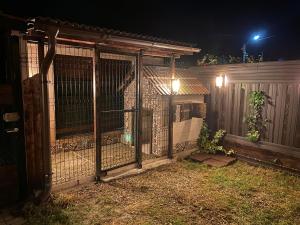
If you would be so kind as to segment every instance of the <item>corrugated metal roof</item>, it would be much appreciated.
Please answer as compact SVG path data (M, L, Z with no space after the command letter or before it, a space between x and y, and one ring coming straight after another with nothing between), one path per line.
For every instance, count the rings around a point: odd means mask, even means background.
M158 42L166 44L181 46L190 47L195 47L195 44L188 43L184 42L174 41L162 38L159 38L152 36L140 34L131 33L127 32L105 28L94 26L93 26L66 21L58 19L55 19L47 17L37 17L29 20L29 24L33 22L38 21L43 23L52 24L56 25L63 26L75 29L88 31L97 32L108 35L113 35L122 37L154 42Z
M170 67L154 66L144 66L143 72L145 77L152 83L154 88L158 91L159 94L164 95L171 95L171 72ZM209 94L209 91L207 89L195 75L186 69L180 68L176 68L175 73L175 78L180 80L180 89L178 95L184 95L205 94Z

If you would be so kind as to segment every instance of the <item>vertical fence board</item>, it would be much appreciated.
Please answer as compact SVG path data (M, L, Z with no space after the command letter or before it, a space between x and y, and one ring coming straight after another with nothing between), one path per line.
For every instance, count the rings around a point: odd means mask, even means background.
M298 106L296 110L295 111L295 117L297 121L296 122L297 126L296 124L295 133L293 135L294 137L293 146L300 148L300 115L299 117L300 113L300 84L298 84L298 87L296 93L298 101L297 102Z
M225 124L225 130L230 133L231 131L230 127L231 123L231 95L232 91L231 93L231 88L232 84L229 84L227 88L226 87L225 96L226 101L225 108L225 116L224 120Z
M281 84L279 84L277 88L276 104L275 108L275 118L274 135L273 139L274 143L281 144L282 136L283 123L284 117L285 103L286 89L287 85Z
M243 101L244 101L243 113L243 117L245 117L242 119L246 120L248 112L248 95L250 91L250 87L249 84L245 84L245 88L244 97ZM247 125L245 121L244 120L242 127L242 135L245 136L247 132Z
M268 94L270 98L269 100L267 112L267 116L270 121L267 126L268 134L268 140L269 142L273 142L274 124L275 123L274 120L275 111L276 97L277 85L275 84L270 84L269 93L270 94Z
M293 103L292 101L293 107L291 117L292 117L292 121L290 129L290 137L289 141L290 145L296 145L297 140L297 123L299 126L300 120L300 114L299 110L300 110L299 106L300 102L300 85L295 85L293 93Z
M265 104L263 108L262 115L262 117L264 121L268 120L267 115L268 105L267 101L268 99L266 98ZM265 95L268 95L269 89L269 84L264 83L260 85L260 90L264 92ZM267 128L263 137L263 140L267 141L268 132Z
M233 110L233 123L232 132L233 134L238 135L239 131L239 120L240 114L239 116L240 108L240 99L241 87L241 83L236 83L234 87L234 93Z
M218 117L217 121L218 119L217 124L217 129L221 129L222 127L222 118L223 114L221 102L223 101L223 90L216 88L217 94L217 113Z

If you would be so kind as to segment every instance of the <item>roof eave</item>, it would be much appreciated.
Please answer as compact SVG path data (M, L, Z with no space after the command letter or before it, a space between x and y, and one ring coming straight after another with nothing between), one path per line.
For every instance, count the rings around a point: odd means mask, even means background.
M74 28L69 24L67 25L63 24L59 21L52 20L48 20L44 18L38 18L30 20L29 19L29 23L32 27L31 32L32 35L36 31L43 32L47 33L47 30L55 28L59 28L59 33L58 37L75 41L87 41L92 44L107 45L112 45L121 46L125 48L127 44L127 46L136 48L138 50L145 50L145 54L151 55L154 51L156 55L160 50L162 53L162 55L174 55L178 56L185 55L191 55L200 52L200 49L192 47L192 45L189 46L185 43L181 44L173 44L165 43L162 41L151 41L142 39L125 37L121 35L115 35L107 34L104 29L96 28L92 28L88 29L83 25L79 27L74 25ZM122 32L119 33L122 34Z

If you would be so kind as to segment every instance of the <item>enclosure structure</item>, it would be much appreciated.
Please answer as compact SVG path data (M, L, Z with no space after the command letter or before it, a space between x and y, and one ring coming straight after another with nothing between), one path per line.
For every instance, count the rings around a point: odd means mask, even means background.
M94 27L87 26L44 18L37 18L29 21L30 27L26 36L22 41L22 69L24 84L25 113L29 119L25 121L26 143L27 147L28 173L33 177L31 189L38 189L42 184L60 186L71 181L78 182L88 177L100 179L110 170L133 164L140 168L144 159L166 156L172 157L173 147L169 118L172 103L168 93L155 100L157 104L168 106L156 108L153 104L148 83L150 80L154 91L158 88L153 79L149 79L145 64L164 64L164 84L170 89L171 78L175 75L182 79L183 88L193 90L191 83L185 81L185 73L175 72L175 59L182 55L191 54L200 50L188 44ZM155 146L163 146L164 150L157 154L141 149L150 148L155 145L145 145L149 139L149 133L156 135ZM203 103L203 95L208 91L197 81L198 90L194 93L199 103ZM153 113L156 109L166 115L164 123L155 123L156 119ZM164 136L156 134L164 130ZM170 58L171 64L165 64ZM187 91L184 95L192 94Z

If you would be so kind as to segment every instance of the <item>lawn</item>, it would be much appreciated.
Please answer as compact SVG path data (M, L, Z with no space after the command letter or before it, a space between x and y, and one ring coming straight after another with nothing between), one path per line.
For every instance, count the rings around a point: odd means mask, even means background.
M24 210L25 215L28 220L28 224L119 224L178 224L215 224L267 224L300 224L300 178L285 173L263 168L251 166L242 162L238 162L231 166L224 168L212 168L196 163L184 160L149 171L143 174L114 181L109 183L89 184L54 195L51 202L39 207L27 204Z

